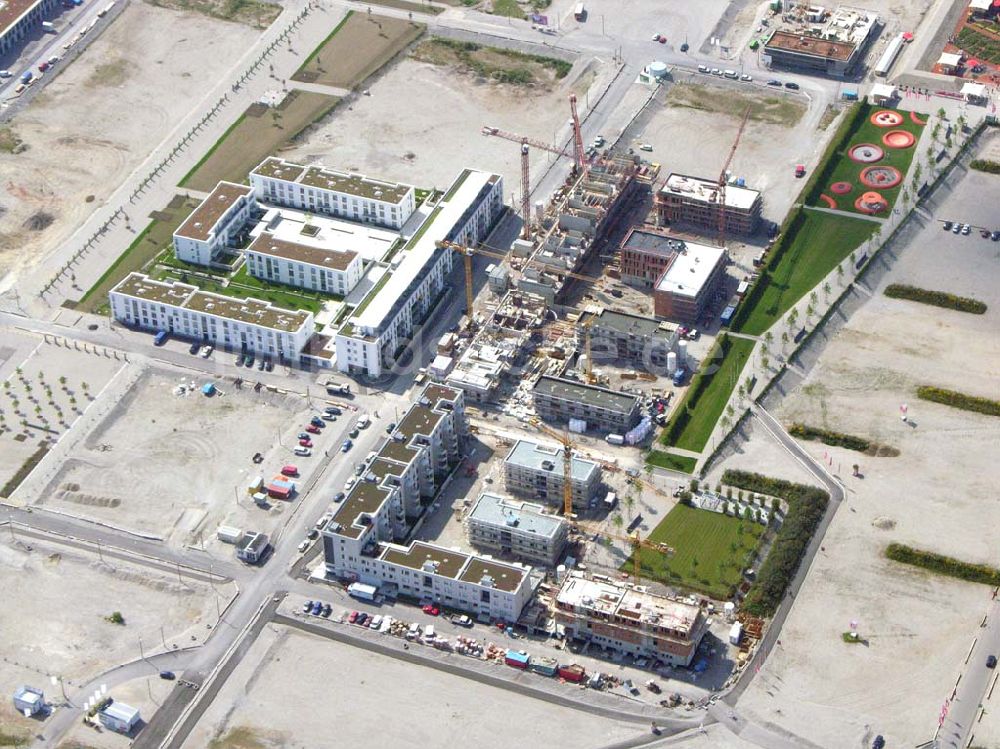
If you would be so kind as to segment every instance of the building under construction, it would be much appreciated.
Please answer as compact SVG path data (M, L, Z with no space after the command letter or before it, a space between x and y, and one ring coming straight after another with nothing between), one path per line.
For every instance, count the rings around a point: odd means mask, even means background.
M723 221L726 234L750 235L756 231L760 222L763 204L761 193L738 183L726 185L725 190L721 190L717 180L675 173L671 173L655 196L655 201L658 223L662 226L679 224L717 232Z
M495 400L504 378L512 372L518 373L529 348L531 337L542 327L547 307L544 301L536 296L518 291L510 291L505 294L492 310L489 302L481 306L477 315L478 331L446 378L447 385L463 390L469 399L476 402L487 402Z

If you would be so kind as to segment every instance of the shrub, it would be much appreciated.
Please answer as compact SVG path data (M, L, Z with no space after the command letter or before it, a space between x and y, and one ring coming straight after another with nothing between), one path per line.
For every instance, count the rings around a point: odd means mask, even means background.
M794 422L788 430L791 435L802 439L819 441L826 445L843 447L849 449L864 452L870 449L872 443L864 438L809 426Z
M887 548L885 553L888 558L894 561L922 568L932 572L972 582L986 584L994 586L1000 585L1000 570L986 565L972 564L939 554L920 550L899 543L891 543Z
M977 170L995 174L1000 174L1000 162L984 159L975 159L970 162L970 167Z
M125 620L123 616L120 611L115 611L105 618L107 621L114 624L123 625L125 624Z
M924 289L903 284L891 284L885 288L884 294L888 297L908 300L944 308L976 314L984 314L987 309L987 304L972 298L959 296L944 292Z
M798 569L806 549L817 527L822 519L829 500L829 494L818 487L808 486L749 472L729 469L723 475L723 482L755 492L782 498L788 503L788 511L770 550L745 601L745 608L749 613L760 616L771 616L778 607L787 588Z
M938 403L960 409L992 416L1000 416L1000 401L992 400L932 386L919 386L916 393L920 399Z

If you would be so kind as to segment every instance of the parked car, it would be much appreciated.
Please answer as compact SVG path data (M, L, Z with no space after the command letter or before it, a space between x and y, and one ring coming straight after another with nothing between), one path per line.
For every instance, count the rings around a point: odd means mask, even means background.
M390 423L386 428L386 433L391 435L394 430L395 430L396 426L396 422L390 422Z
M433 616L437 616L440 615L440 609L432 604L428 604L422 607L422 611L426 614Z
M877 735L873 741L872 745L872 749L884 749L885 745L885 738L881 735Z
M698 65L698 72L704 73L708 73L710 70L707 66L703 65Z
M353 611L349 614L348 621L350 624L354 624L359 616L360 612L356 611Z
M255 360L255 355L252 353L247 353L244 360L246 368L252 368L254 364Z
M984 228L980 230L980 233L981 237L985 239L990 237L990 232L989 230Z
M352 439L346 439L342 444L341 448L341 452L345 453L349 451L353 445Z
M321 614L322 617L327 618L331 615L332 611L332 606L328 603L324 605Z
M315 601L313 605L311 613L314 615L318 615L322 611L323 605L321 601Z
M318 416L311 417L310 423L318 428L323 428L325 425L324 421Z
M38 65L38 69L40 72L44 72L49 69L50 65L47 61L43 61Z
M298 446L293 451L296 456L301 457L308 457L312 455L310 447Z
M308 437L303 439L299 439L299 446L304 447L312 447L313 445L312 441Z
M660 34L656 34L652 36L652 41L657 42L659 42L661 38Z
M305 552L308 548L310 544L309 539L303 539L298 546L298 552L301 553Z
M300 432L297 437L297 439L301 440L302 439L309 439L311 435L307 432Z
M344 500L346 496L345 492L341 491L336 494L333 499L334 503L338 503Z
M383 618L381 615L376 615L369 621L369 628L374 630L380 628Z
M165 670L159 673L160 678L166 680L171 681L176 679L176 676L174 672Z
M235 366L240 367L242 366L243 362L243 355L241 354L236 357L234 362Z
M319 531L315 528L313 528L308 530L307 535L308 540L315 540L319 535Z
M955 223L952 228L952 232L955 234L959 234L961 230L962 226L960 223Z
M467 615L461 615L456 617L453 617L452 622L457 625L465 627L472 627L473 623L472 619Z
M282 467L281 472L283 475L290 476L298 476L298 471L297 467L293 464L287 464Z
M971 232L971 226L967 224L962 225L961 233L964 237L965 236L969 235Z
M190 345L189 350L189 354L196 354L199 352L200 346L199 342L195 342Z
M739 80L745 82L750 82L752 81L752 77L748 74L742 74L739 76Z
M799 90L800 86L794 82L784 82L784 88L792 90Z
M337 420L337 415L330 413L324 412L321 417L323 420L332 422Z
M358 617L355 623L360 626L365 626L365 625L369 618L369 615L364 612L358 612Z
M200 356L207 359L213 352L215 348L211 345L205 345L201 350Z
M991 233L991 240L994 241L1000 241L1000 230L996 230Z
M5 79L10 78L14 75L8 70L0 70L0 79Z
M996 667L997 663L997 657L992 654L987 657L986 662L986 666L991 669Z
M313 424L309 424L309 425L305 427L305 432L308 434L318 434L321 430ZM302 438L301 436L300 434L300 438Z
M333 406L329 406L324 409L324 413L335 415L341 415L342 411L339 407Z
M303 610L302 608L303 613L308 613L311 611L314 601L310 599L306 601L303 605Z
M769 80L768 80L766 85L774 87L781 87L783 83L779 80L775 79L771 79Z
M680 51L683 52L687 52L689 49L689 44L685 41L680 47Z
M952 226L952 222L950 221L944 221L942 227L945 230L951 230Z

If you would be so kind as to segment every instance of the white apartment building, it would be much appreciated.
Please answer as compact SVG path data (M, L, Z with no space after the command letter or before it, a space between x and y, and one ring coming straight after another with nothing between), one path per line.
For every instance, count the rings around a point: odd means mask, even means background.
M303 166L270 156L249 173L250 182L257 199L264 202L397 229L401 229L416 207L414 186L376 180L360 175L342 172L318 166Z
M199 265L211 265L251 220L256 205L251 187L220 181L210 195L206 197L175 232L173 238L175 254L178 260Z
M563 448L543 445L527 440L518 440L511 449L504 461L505 486L510 493L561 505L564 481ZM571 461L571 482L573 507L577 510L585 509L597 495L601 483L602 469L598 463L573 455Z
M314 318L311 312L286 310L252 298L242 300L201 291L196 287L178 282L169 283L153 280L143 274L132 272L109 292L112 314L115 320L130 327L169 332L180 337L212 344L220 348L241 349L273 356L291 362L296 361L314 331Z
M439 297L446 289L446 280L453 267L455 252L437 248L438 241L450 241L465 245L475 245L485 239L503 212L503 180L499 175L467 169L456 180L401 250L395 254L388 265L374 268L367 277L374 282L370 290L338 332L335 343L337 368L341 371L378 377L390 367L396 352L418 324L424 320Z
M57 0L7 0L0 8L0 55L6 55L14 51L27 36L51 14L57 13L58 4Z
M468 537L471 544L487 552L515 558L530 563L554 567L566 545L568 534L568 523L564 518L548 513L542 505L520 501L485 492L479 496L466 518Z
M358 253L347 250L331 250L280 239L267 232L261 232L244 252L249 275L266 281L344 296L357 284L363 274L363 260Z

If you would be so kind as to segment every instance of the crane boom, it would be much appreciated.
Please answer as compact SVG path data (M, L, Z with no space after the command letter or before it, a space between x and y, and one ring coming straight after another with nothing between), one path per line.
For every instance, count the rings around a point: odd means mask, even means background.
M521 148L521 194L523 227L522 228L522 239L529 239L531 234L530 197L529 147L527 138L523 138Z
M477 247L469 247L448 241L437 241L437 247L441 249L449 249L462 254L471 253L485 256L504 261L510 260L506 253L481 245ZM554 269L541 262L526 260L524 264L533 266L560 275L591 283L600 282L600 278L563 270Z
M728 170L735 155L751 111L749 104L744 112L736 135L720 174L718 181L718 197L717 201L718 217L718 240L720 246L725 247L726 222L725 201Z
M550 144L503 130L499 128L486 125L481 128L481 133L485 136L494 136L524 145L524 144L561 156L570 157L573 155L565 149L561 149Z

